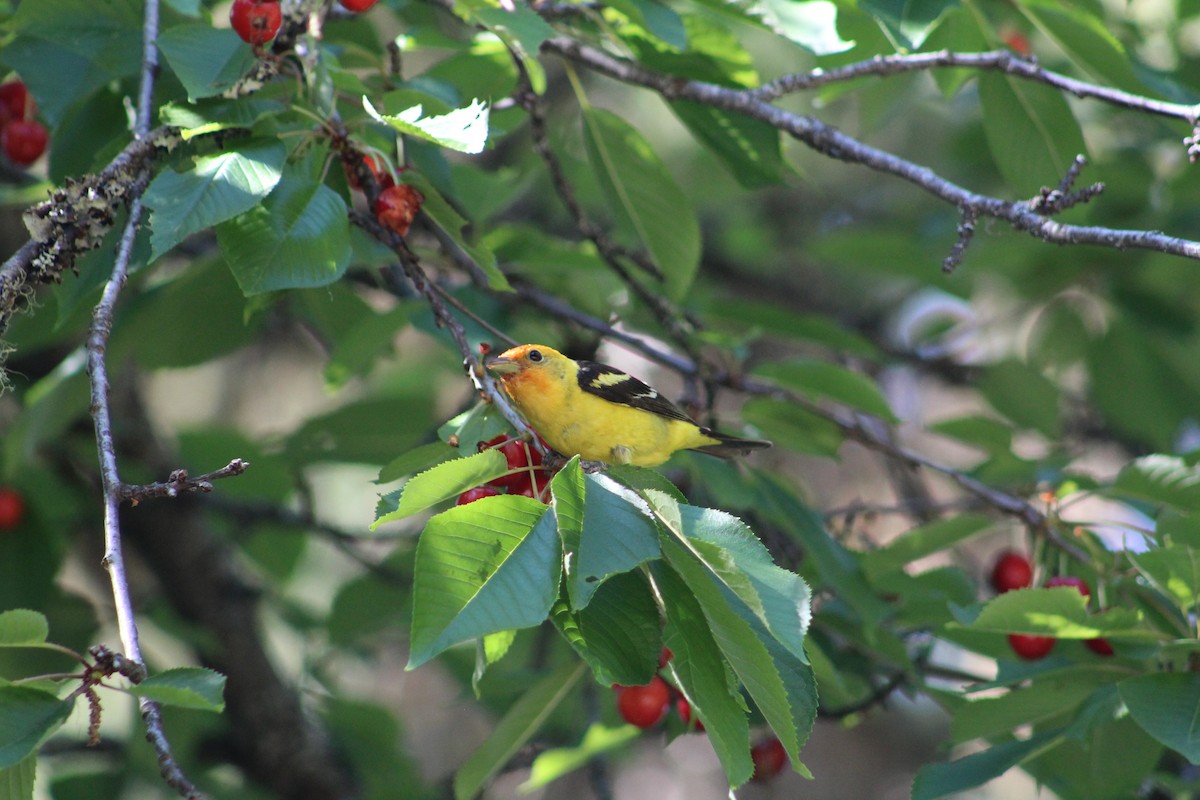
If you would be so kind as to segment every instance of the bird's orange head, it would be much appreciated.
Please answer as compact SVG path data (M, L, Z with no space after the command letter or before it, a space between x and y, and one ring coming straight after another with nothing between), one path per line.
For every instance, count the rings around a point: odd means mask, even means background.
M512 348L487 362L486 367L498 376L509 392L519 397L522 392L541 389L554 379L564 363L569 363L565 357L552 348L539 344L524 344Z

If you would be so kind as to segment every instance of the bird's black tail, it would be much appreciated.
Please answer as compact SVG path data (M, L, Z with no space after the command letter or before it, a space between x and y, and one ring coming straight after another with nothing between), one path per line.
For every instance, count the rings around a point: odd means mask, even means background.
M726 459L735 458L745 456L755 450L768 448L772 446L772 442L766 440L742 438L723 434L707 429L702 429L703 434L716 440L720 443L694 448L695 450Z

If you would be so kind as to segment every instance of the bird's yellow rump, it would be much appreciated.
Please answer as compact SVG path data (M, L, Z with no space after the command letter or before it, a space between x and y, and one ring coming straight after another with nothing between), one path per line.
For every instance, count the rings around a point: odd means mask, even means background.
M693 449L728 458L770 446L771 442L728 436L699 425L645 383L613 367L593 362L574 360L543 344L525 344L510 349L487 363L533 429L556 451L566 456L577 455L586 460L646 466L660 465L678 450Z

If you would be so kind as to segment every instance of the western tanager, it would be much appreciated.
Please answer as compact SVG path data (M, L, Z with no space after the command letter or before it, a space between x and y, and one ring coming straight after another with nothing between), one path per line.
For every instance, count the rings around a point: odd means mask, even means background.
M770 446L770 442L728 436L699 425L648 385L620 370L596 362L574 360L545 345L527 343L510 349L486 363L534 430L557 452L569 456L577 454L587 460L645 466L659 465L678 450L692 449L727 458Z

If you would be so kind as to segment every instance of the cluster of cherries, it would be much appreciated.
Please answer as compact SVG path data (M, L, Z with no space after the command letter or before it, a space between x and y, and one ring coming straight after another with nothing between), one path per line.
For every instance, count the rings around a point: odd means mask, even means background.
M524 439L501 434L477 445L478 450L497 449L505 456L509 472L482 485L467 490L458 497L456 505L464 505L480 499L505 493L526 496L544 502L548 500L549 484L554 472L542 465L543 457L541 452Z
M20 167L26 167L34 162L45 152L48 142L48 130L36 120L37 106L24 83L18 79L0 84L0 146L9 162Z
M424 196L415 188L406 184L397 184L394 176L388 169L381 167L375 158L366 154L363 158L364 164L374 177L380 189L374 207L375 216L382 225L401 236L406 236L413 221L424 201ZM362 186L357 174L344 163L345 172L351 188L362 192Z
M403 184L397 184L393 175L379 166L370 155L363 158L381 188L374 207L375 216L382 225L402 236L406 236L412 223L424 200L423 196L416 188ZM272 40L278 32L283 20L279 0L235 0L230 12L231 27L246 42L255 46L261 46ZM339 0L340 5L352 12L363 12L375 5L379 0ZM347 177L352 188L362 191L361 183L351 169L346 169Z
M672 707L684 725L692 732L705 732L701 721L693 716L689 702L680 692L657 674L648 684L637 686L625 686L614 684L612 688L616 695L618 712L625 721L642 729L649 729L659 724L667 715ZM752 745L751 755L754 766L753 781L764 782L780 773L788 763L786 751L777 737L769 736ZM664 647L660 655L659 670L663 669L673 656L669 648Z
M1032 585L1033 569L1028 559L1020 553L1006 551L997 560L991 573L991 584L997 593L1003 593L1011 590L1027 588ZM1053 637L1036 635L1010 634L1008 640L1011 648L1021 659L1038 660L1047 656L1055 646L1057 640ZM1062 586L1073 586L1086 598L1091 598L1091 589L1083 579L1072 576L1056 576L1048 579L1044 585L1047 589ZM1112 656L1115 650L1105 638L1094 638L1085 641L1085 645L1100 656Z
M281 26L282 16L279 0L235 0L230 12L230 19L233 30L247 43L257 46L265 44L274 38ZM340 5L352 12L363 12L375 5L379 0L339 0Z
M23 496L14 488L0 486L0 532L13 530L23 521L25 514L25 502Z

